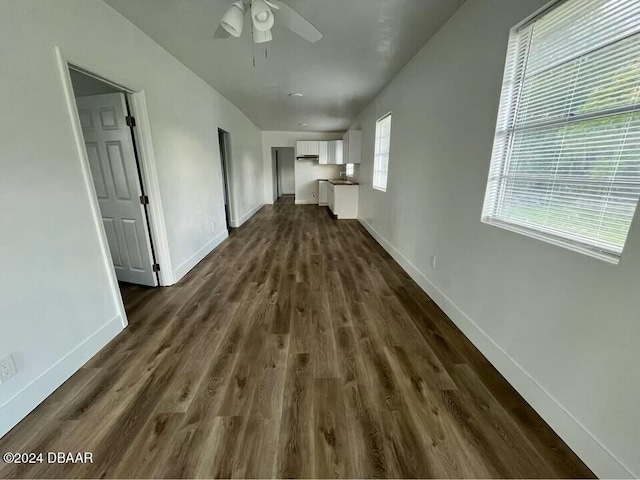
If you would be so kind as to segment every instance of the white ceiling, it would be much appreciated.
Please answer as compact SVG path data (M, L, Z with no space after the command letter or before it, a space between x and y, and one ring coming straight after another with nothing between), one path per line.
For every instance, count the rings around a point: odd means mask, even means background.
M233 0L104 0L236 105L262 130L342 131L346 129L354 118L454 13L464 0L287 0L288 4L315 25L325 36L317 43L311 44L279 25L277 13L273 32L274 40L267 44L268 59L263 45L253 45L247 23L241 38L214 39L213 35L220 19ZM304 93L304 98L288 98L290 92ZM298 123L307 123L309 127L299 128ZM253 55L257 64L253 68Z

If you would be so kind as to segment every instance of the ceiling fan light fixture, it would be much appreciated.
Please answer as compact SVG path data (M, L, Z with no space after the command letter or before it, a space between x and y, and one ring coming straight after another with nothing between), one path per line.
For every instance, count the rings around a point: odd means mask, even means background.
M220 24L229 34L235 37L240 37L242 33L244 20L243 18L244 14L244 5L242 0L239 0L232 4L222 18Z
M258 44L265 43L269 42L273 40L271 30L264 31L254 30L253 35L253 39L254 43Z
M256 30L263 32L269 31L274 26L274 16L271 10L265 1L266 0L252 0L251 7L251 12L252 22Z

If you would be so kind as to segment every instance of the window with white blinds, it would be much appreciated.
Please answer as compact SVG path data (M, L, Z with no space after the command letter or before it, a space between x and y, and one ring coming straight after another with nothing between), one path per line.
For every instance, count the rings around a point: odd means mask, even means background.
M353 164L346 164L346 169L345 167L347 177L353 177L355 172L355 165Z
M619 262L640 194L640 0L566 0L560 2L511 32L490 170L482 218L485 222L522 233L615 263Z
M388 170L389 164L390 141L391 129L391 112L376 122L373 181L373 188L382 191L386 191L387 185Z

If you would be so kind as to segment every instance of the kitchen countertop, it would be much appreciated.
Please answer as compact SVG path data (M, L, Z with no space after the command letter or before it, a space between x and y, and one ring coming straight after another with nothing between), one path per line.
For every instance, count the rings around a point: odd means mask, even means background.
M345 186L357 186L360 185L356 182L354 182L346 180L336 179L330 179L328 180L332 185Z

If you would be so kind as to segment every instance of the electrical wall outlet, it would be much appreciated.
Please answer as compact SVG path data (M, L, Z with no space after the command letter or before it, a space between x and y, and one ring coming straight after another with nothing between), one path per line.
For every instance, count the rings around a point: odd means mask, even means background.
M16 374L16 369L15 364L10 354L0 359L0 383L4 383L6 381L11 377Z
M434 255L435 256L431 256L431 265L432 269L436 269L436 256Z

